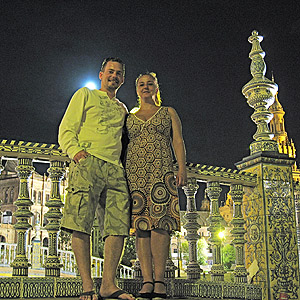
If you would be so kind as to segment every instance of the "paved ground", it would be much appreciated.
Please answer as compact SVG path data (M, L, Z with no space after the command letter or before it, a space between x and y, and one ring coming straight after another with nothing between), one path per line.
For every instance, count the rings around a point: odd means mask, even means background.
M32 300L54 300L52 299L59 300L76 300L80 299L78 297L74 298L68 297L70 298L32 298ZM180 298L175 298L173 299L169 298L166 300L193 300L197 299L206 300L214 300L216 299L200 298L184 298L178 299ZM11 299L10 299L0 298L2 300L13 300ZM24 300L20 298L15 298L17 299L13 299L16 300ZM28 299L23 299L26 300Z
M80 299L78 297L74 298L68 297L70 298L30 298L33 300L54 300L52 299L59 300L76 300ZM175 299L168 298L168 300L192 300L199 299L201 298L181 298L180 299L178 298L173 298ZM11 299L10 299L0 298L2 300L13 300ZM202 300L209 300L211 299L203 298L202 298L200 299ZM17 299L13 299L16 300L24 300L21 298L15 298ZM26 300L28 299L23 299Z

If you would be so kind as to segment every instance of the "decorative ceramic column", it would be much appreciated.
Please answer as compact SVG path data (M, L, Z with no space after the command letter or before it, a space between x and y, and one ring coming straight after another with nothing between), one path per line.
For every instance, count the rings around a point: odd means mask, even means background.
M254 136L255 141L250 144L250 156L235 164L239 170L249 172L257 175L257 186L253 188L244 187L245 194L242 207L246 223L245 227L247 231L245 249L245 264L249 273L249 281L262 286L262 297L266 300L279 299L283 297L290 299L300 299L300 287L299 264L297 241L297 233L294 192L292 170L295 160L287 155L279 153L277 144L269 130L268 124L273 115L268 111L269 106L273 104L278 87L275 83L265 77L266 65L263 59L265 54L260 45L263 38L258 35L257 31L253 31L249 39L252 46L249 56L252 61L250 70L253 78L241 89L249 105L255 109L252 119L257 125L257 131Z
M224 277L225 271L222 262L221 252L222 242L219 236L219 233L225 230L224 226L222 224L223 219L219 211L219 200L220 194L222 190L220 186L219 182L208 182L207 185L206 192L208 196L211 201L211 209L209 219L209 223L210 225L208 229L210 231L211 235L209 239L209 242L212 248L213 256L213 264L210 273L213 281L224 281Z
M243 218L242 210L241 205L242 207L243 194L244 194L243 190L243 186L239 184L232 184L231 187L231 196L234 203L233 219L232 219L231 223L234 227L231 231L233 238L232 244L234 244L235 249L236 261L235 259L236 266L233 273L234 275L234 279L236 283L247 283L247 276L248 274L245 265L245 254L244 245L246 242L244 236L246 232L244 226L246 222Z
M60 161L50 161L50 167L48 170L50 176L51 182L51 195L49 201L45 204L49 209L45 216L48 220L48 224L44 227L47 229L49 237L49 250L47 258L44 266L45 268L45 276L54 277L60 277L60 269L62 265L58 256L57 247L58 232L60 228L60 221L62 216L61 209L63 205L60 194L60 182L64 175L65 171L65 166L64 162Z
M187 185L183 187L185 194L187 198L187 210L184 216L186 223L183 227L187 230L187 234L185 238L188 242L189 246L189 263L186 271L188 279L199 279L200 275L203 271L200 267L197 261L197 241L200 237L197 232L200 226L197 220L198 216L196 209L195 199L195 195L199 187L195 178L189 178Z
M295 183L294 184L294 190L295 204L296 222L297 240L298 249L299 257L299 267L300 265L300 186L299 182Z
M33 203L30 198L29 195L28 180L34 169L32 163L32 159L26 158L18 158L18 165L16 170L20 179L19 197L15 203L17 210L14 214L17 220L17 222L14 226L17 232L17 251L15 259L11 265L13 268L12 276L28 276L28 268L30 265L26 256L26 250L25 235L28 230L33 227L29 224L29 220L32 215L30 208Z
M134 262L133 267L132 267L134 271L134 278L137 279L141 279L143 278L141 270L140 261L139 263L138 257Z
M274 103L276 94L278 90L277 84L265 77L266 69L266 65L264 61L265 52L261 49L260 43L263 39L263 37L258 35L258 31L253 31L248 40L252 45L252 49L248 56L252 59L250 70L253 77L242 89L242 93L247 99L247 104L255 110L251 117L252 121L257 125L257 130L253 137L256 140L250 144L250 153L253 154L263 151L273 151L278 152L278 146L277 141L272 140L274 135L270 132L268 125L274 115L267 109Z
M166 262L166 266L165 271L164 278L169 278L167 279L175 278L175 271L177 268L171 258L170 255L169 256Z

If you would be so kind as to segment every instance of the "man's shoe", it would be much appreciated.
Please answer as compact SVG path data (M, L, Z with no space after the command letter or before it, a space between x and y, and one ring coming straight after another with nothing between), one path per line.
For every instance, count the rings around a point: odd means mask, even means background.
M79 297L80 300L95 300L95 298L98 299L98 297L95 291L93 289L92 291L84 292L81 293Z
M117 291L108 296L104 297L102 297L99 293L99 300L117 299L123 299L118 296L125 294L126 294L130 295L134 300L134 297L125 291L123 290L117 290Z

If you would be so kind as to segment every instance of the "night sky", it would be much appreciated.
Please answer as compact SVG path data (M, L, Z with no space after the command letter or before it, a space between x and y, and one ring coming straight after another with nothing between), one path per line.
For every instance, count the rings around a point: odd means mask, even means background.
M140 72L155 71L159 79L164 105L174 107L181 117L188 162L199 163L234 168L234 164L250 154L249 147L257 127L249 117L255 111L250 108L241 92L242 86L252 79L249 68L251 61L248 56L251 48L248 38L255 29L265 38L261 45L266 54L267 76L271 80L273 70L276 82L279 86L279 99L286 113L285 123L289 138L293 139L300 154L299 112L300 108L300 61L299 57L300 41L300 1L231 1L117 1L30 1L0 1L0 51L1 123L0 138L47 143L57 143L58 126L71 97L76 90L84 86L87 81L92 80L100 86L98 74L102 60L109 56L119 56L126 64L126 74L125 83L118 92L118 97L131 109L136 103L134 80Z

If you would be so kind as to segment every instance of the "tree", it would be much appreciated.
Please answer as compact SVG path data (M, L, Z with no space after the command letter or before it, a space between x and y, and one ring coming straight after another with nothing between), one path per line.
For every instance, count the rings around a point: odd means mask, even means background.
M132 266L131 261L132 260L136 259L135 240L135 236L129 236L125 241L125 245L122 258L121 264L131 267ZM99 248L98 246L99 252L99 257L103 258L104 256L104 242L101 237L99 240Z
M59 249L67 250L71 250L71 233L61 230L59 233L58 239Z
M186 241L182 241L181 243L182 259L187 262L186 263L187 265L189 262L189 249L188 242Z
M230 270L231 266L235 263L235 250L234 246L230 245L231 244L226 244L223 248L222 250L223 264L226 270Z
M208 245L204 237L203 237L197 241L197 261L200 265L204 265L207 264L208 252ZM189 261L189 246L187 241L183 241L181 244L182 256L183 260L185 260L188 265Z
M207 264L208 252L208 244L205 239L204 236L197 241L197 262L201 265L205 265Z
M131 261L135 259L136 259L135 239L135 236L130 236L126 239L124 251L122 259L121 264L131 267L132 266Z

